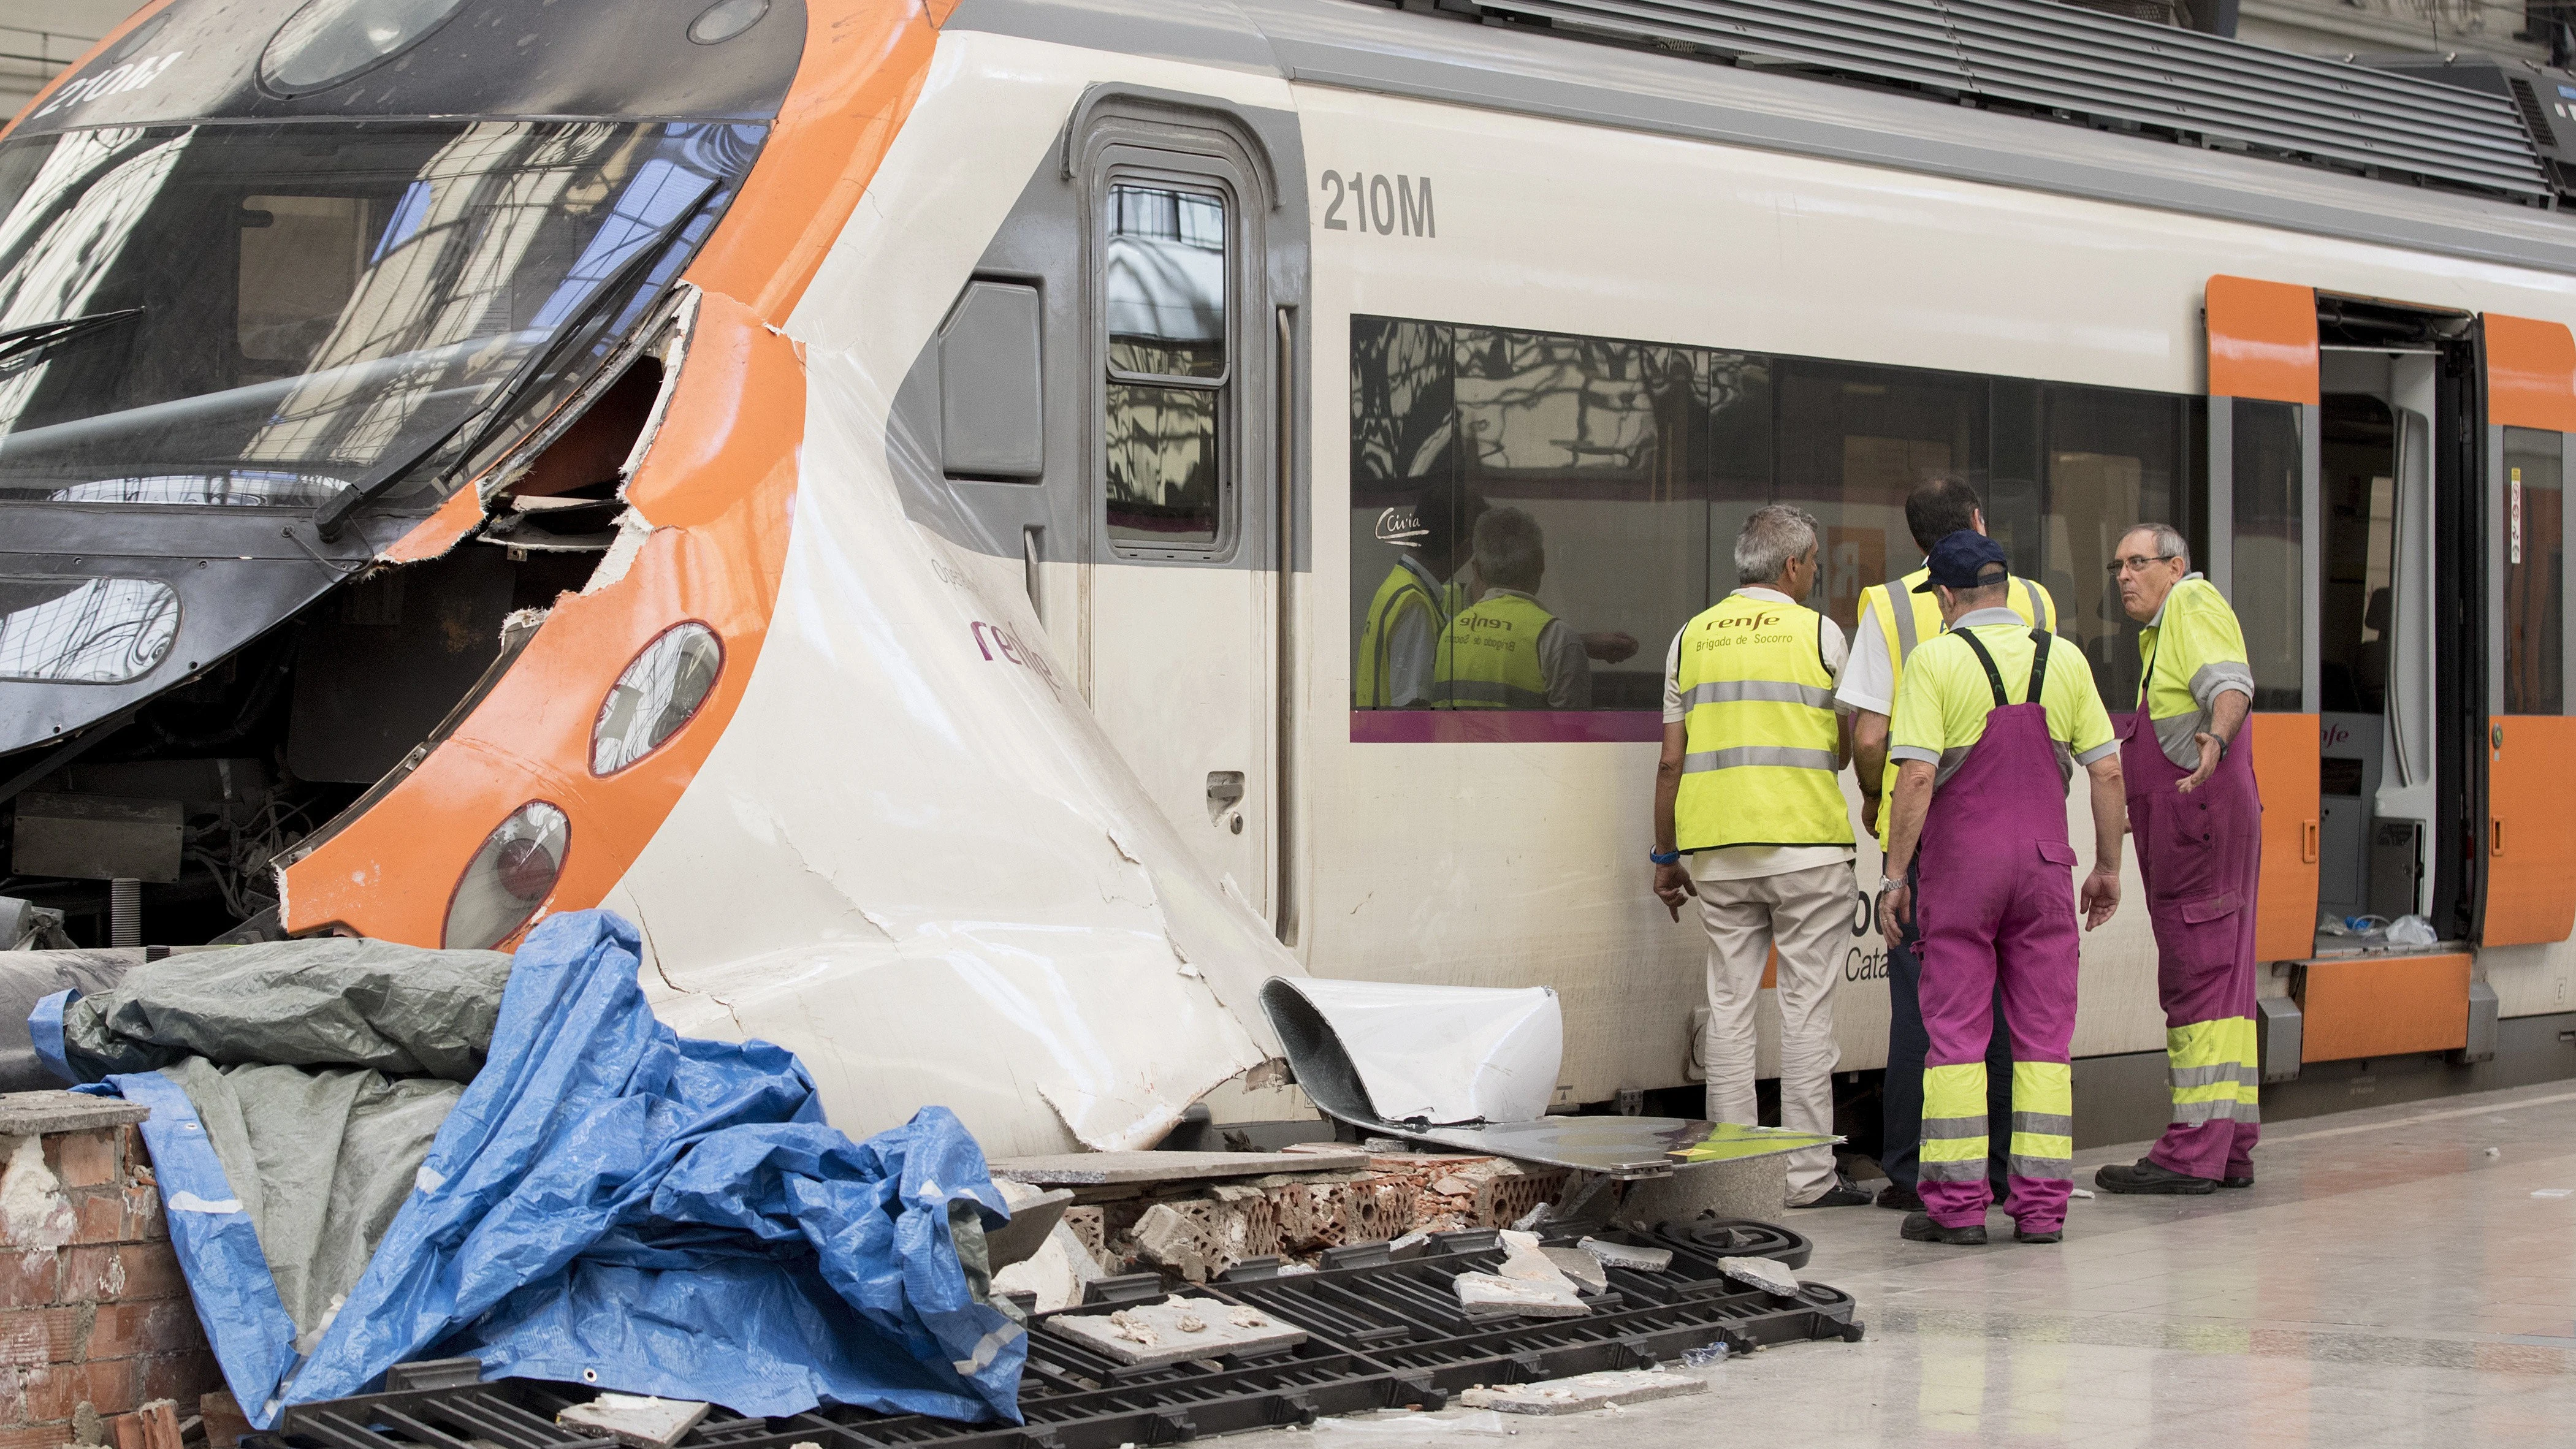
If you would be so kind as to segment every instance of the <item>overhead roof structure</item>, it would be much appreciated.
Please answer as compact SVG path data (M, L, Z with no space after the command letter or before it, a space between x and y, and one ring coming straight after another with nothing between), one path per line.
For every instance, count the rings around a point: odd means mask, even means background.
M1539 28L1571 38L1638 46L1751 68L1799 71L1844 81L1911 90L1929 97L2337 169L2368 176L2551 206L2557 194L2520 112L2502 96L2038 0L1435 0L1435 10L1462 18Z

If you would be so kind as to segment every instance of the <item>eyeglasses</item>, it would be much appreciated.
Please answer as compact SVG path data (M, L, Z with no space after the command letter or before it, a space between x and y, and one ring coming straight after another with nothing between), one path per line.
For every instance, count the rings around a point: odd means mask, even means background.
M2132 556L2111 560L2106 572L2115 577L2124 573L2144 570L2155 563L2176 561L2180 556L2161 555L2157 556Z

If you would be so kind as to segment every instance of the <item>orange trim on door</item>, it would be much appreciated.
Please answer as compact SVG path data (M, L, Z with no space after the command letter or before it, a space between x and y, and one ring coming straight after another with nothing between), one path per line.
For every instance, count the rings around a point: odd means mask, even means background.
M2489 313L2482 317L2489 423L2562 432L2576 431L2576 338L2564 324Z
M370 936L436 946L458 876L491 830L524 802L542 797L565 810L571 822L566 864L542 913L593 906L621 878L671 811L738 707L765 640L788 545L807 387L795 346L730 297L704 297L662 428L626 496L655 528L624 578L589 595L563 595L524 653L459 728L378 803L285 872L284 926L294 932L338 924ZM707 623L723 640L723 670L698 714L640 762L603 779L589 772L592 730L608 691L636 654L672 624L689 618Z
M2309 962L2303 969L2304 984L2298 994L2302 1020L2301 1060L2306 1063L2340 1061L2448 1050L2466 1046L2471 956L2459 953L2416 957L2363 957Z
M2315 840L2321 814L2319 716L2311 714L2255 713L2248 718L2253 750L2252 763L2262 804L2262 844L2256 942L2257 959L2267 961L2305 958L2313 951L2320 875Z
M2320 397L2318 331L2315 295L2313 288L2216 274L2208 280L2205 293L2209 370L2209 395L2309 404L2316 404Z
M838 238L927 79L938 24L954 1L934 16L919 0L808 0L806 47L800 68L760 159L718 228L689 267L685 277L706 290L736 296L771 326L783 324Z
M2489 946L2554 943L2565 940L2576 927L2576 833L2567 828L2565 806L2576 794L2576 718L2556 716L2499 716L2490 720L2489 823L2482 944Z

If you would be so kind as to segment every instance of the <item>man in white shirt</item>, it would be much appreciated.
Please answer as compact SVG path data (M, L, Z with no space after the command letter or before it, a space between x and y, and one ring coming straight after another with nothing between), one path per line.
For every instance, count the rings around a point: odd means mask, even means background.
M1831 685L1846 656L1843 634L1831 620L1799 603L1815 583L1818 549L1815 519L1799 509L1772 504L1749 518L1733 550L1740 586L1677 634L1667 659L1664 740L1656 787L1655 890L1677 920L1683 900L1697 896L1710 943L1706 971L1710 1013L1703 1041L1708 1116L1715 1121L1757 1125L1753 1008L1775 945L1781 1016L1781 1126L1827 1134L1833 1131L1832 1073L1838 1058L1830 1005L1855 907L1854 838L1838 775L1848 757L1848 727L1834 709ZM1792 1207L1857 1206L1871 1199L1839 1179L1830 1146L1803 1149L1788 1158L1788 1200Z

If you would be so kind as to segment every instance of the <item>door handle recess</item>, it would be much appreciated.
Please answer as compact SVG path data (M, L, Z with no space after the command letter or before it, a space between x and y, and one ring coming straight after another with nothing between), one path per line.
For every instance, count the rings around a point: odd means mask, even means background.
M2302 821L2301 861L2307 864L2317 863L2320 856L2320 822L2314 819Z
M2501 857L2505 854L2504 825L2501 817L2490 816L2490 857Z

